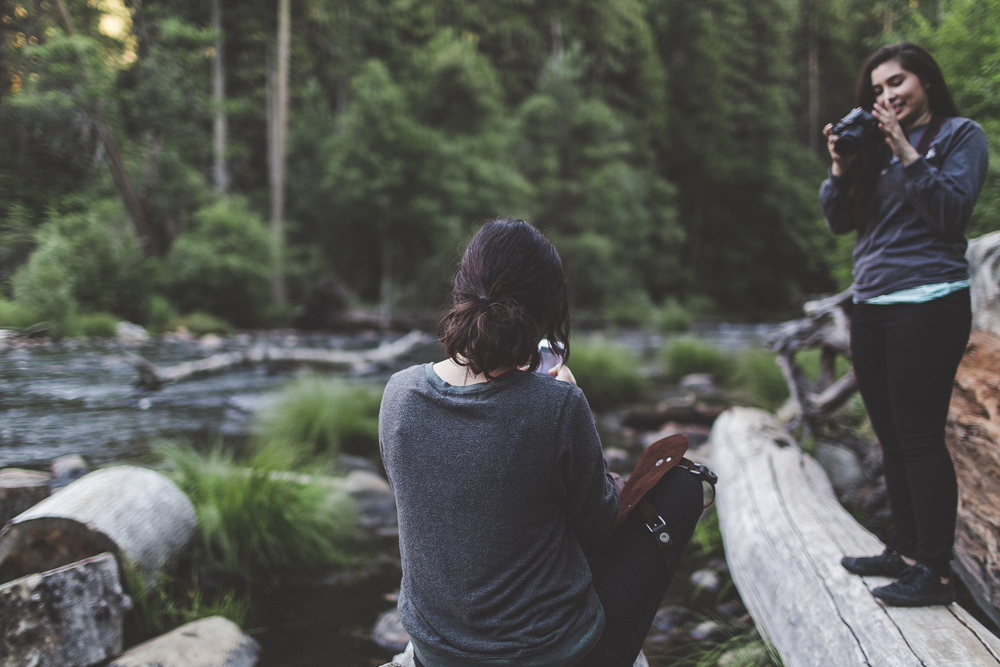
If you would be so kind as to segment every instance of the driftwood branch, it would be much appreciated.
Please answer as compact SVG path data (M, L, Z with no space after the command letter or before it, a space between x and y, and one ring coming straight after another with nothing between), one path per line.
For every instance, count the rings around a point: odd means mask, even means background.
M829 481L819 464L796 446L772 415L759 410L739 408L722 413L712 430L711 441L713 467L719 474L717 505L728 563L735 583L756 624L781 655L785 667L902 667L958 665L1000 666L1000 641L957 604L915 609L883 606L869 593L872 587L888 583L888 578L850 576L839 564L841 556L880 553L884 545L852 519L838 502Z
M275 346L259 345L242 351L217 354L203 359L186 362L163 369L143 358L133 354L126 355L128 359L137 369L140 374L136 384L155 388L167 383L178 382L198 377L226 371L239 366L272 363L295 363L337 368L350 367L363 367L371 364L386 363L407 354L417 347L434 341L429 335L415 330L395 341L370 350L335 350L308 348L284 348Z
M805 318L784 323L778 326L769 338L769 346L778 355L776 361L789 386L791 403L796 413L795 426L803 426L810 430L831 417L851 396L857 388L853 370L849 369L842 377L836 379L836 359L841 355L850 358L849 310L854 290L849 290L821 300L809 302L804 306ZM816 382L811 381L795 358L800 350L819 347L821 351L821 370Z

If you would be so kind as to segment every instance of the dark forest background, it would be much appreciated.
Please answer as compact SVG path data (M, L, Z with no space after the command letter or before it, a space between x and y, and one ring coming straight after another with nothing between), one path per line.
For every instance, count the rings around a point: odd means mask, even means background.
M852 108L855 77L865 56L882 44L909 38L927 47L940 61L961 110L985 127L996 157L1000 129L1000 0L143 0L3 0L0 12L0 318L45 319L69 332L76 316L103 312L159 329L189 313L207 313L241 327L292 323L317 290L383 312L441 309L461 247L484 220L500 215L524 217L540 227L558 247L573 284L575 313L612 323L669 323L693 316L756 320L788 316L805 297L849 285L851 238L833 239L823 224L815 196L829 162L819 130ZM994 165L970 229L973 236L997 228L1000 199Z

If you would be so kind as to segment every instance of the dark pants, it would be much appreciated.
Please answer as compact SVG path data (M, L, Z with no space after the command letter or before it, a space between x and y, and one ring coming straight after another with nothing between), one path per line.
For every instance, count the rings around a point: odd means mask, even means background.
M577 667L631 667L637 657L670 582L659 547L653 535L643 523L641 513L636 510L626 522L616 539L601 556L590 561L594 586L603 606L606 622L602 635L596 646ZM690 539L702 511L702 482L689 471L677 468L669 472L646 496L664 519L668 531L672 538L679 558ZM419 661L415 661L416 667L424 667Z
M893 518L892 548L931 567L942 576L949 576L954 539L957 507L957 483L954 468L943 438L955 374L970 335L971 317L969 290L965 289L925 303L881 305L855 304L851 320L851 346L854 369L864 403L883 452L885 477Z

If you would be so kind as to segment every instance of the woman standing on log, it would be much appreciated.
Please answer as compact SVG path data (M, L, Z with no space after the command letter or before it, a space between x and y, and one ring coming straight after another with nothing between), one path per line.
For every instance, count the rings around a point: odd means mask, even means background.
M883 452L885 477L893 518L893 539L884 553L876 556L843 558L842 565L853 574L897 577L896 582L873 589L873 595L895 606L922 606L952 603L955 594L951 571L957 507L957 481L943 437L953 381L970 334L971 316L965 230L986 175L988 158L987 138L978 124L959 115L938 65L925 50L908 42L882 48L867 60L857 85L857 105L873 115L869 139L862 139L859 152L850 155L837 136L849 134L843 123L824 128L832 161L829 177L820 188L820 202L828 225L835 234L857 231L854 253L854 305L851 318L852 361L861 395Z
M637 515L628 520L608 546L619 511L617 482L607 470L593 416L569 369L561 365L547 375L534 372L540 361L538 345L545 337L568 358L569 324L566 281L558 254L543 235L524 221L503 219L487 223L469 243L455 279L452 308L438 328L447 359L395 373L386 387L380 414L380 443L384 464L396 496L403 575L398 605L402 622L410 635L419 667L506 667L629 667L635 661L670 579L658 545ZM664 518L679 553L688 542L702 509L702 487L696 476L674 468L647 495ZM599 558L587 559L599 546L607 546Z

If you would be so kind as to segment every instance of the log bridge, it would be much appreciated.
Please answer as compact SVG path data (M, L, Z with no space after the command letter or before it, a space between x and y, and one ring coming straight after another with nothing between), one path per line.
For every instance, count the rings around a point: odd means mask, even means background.
M890 582L887 578L853 576L838 564L842 556L880 553L885 545L861 526L840 505L824 471L814 459L802 451L770 413L750 408L735 408L720 415L711 433L711 458L719 479L717 505L728 562L733 580L760 631L777 650L786 667L875 667L1000 666L1000 640L959 605L918 608L897 608L883 605L871 595L871 588Z

